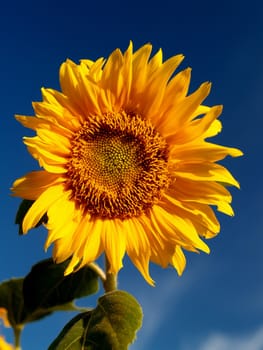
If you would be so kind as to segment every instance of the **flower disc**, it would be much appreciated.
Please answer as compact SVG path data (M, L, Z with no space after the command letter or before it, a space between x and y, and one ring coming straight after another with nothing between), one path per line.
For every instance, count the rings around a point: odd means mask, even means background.
M72 198L79 206L92 215L110 219L117 218L124 219L129 217L138 216L158 202L164 189L168 186L168 148L166 142L154 129L149 122L143 120L137 115L128 115L124 112L113 114L108 114L101 117L92 118L81 127L72 141L72 152L67 165L66 181L67 187L72 193Z

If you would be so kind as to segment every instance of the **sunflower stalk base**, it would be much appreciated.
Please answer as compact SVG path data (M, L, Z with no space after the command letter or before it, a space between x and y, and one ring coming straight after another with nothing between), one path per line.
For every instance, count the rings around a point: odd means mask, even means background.
M88 265L91 270L92 270L96 273L103 283L104 283L106 279L106 275L104 271L98 264L94 263L91 263Z
M15 350L21 350L21 334L23 327L24 326L18 326L13 329L14 333L15 345Z
M103 285L105 292L105 293L113 291L117 289L117 274L114 274L108 271L110 271L110 265L109 261L107 257L105 257L105 261L106 277L104 281L103 280Z

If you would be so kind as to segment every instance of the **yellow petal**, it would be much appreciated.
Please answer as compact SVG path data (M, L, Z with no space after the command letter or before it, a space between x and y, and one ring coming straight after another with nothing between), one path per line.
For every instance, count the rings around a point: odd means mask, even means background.
M38 118L34 117L19 115L15 115L16 120L17 120L24 126L31 129L36 130L40 128L50 128L51 123L50 122L49 120L46 120L42 118Z
M219 211L221 211L228 215L233 215L233 211L230 205L232 197L228 190L222 185L215 182L202 181L197 182L186 179L177 178L177 180L169 190L177 199L183 202L188 202L203 203L211 205L216 205Z
M92 225L90 228L89 232L87 232L87 238L85 244L83 248L83 263L87 264L95 261L101 254L103 249L102 244L101 238L101 234L104 230L104 221L99 219L95 219L94 221L93 219Z
M154 285L154 282L149 273L150 250L150 242L149 242L145 231L139 220L133 218L124 221L123 223L124 227L124 231L126 235L127 245L127 253L133 263L141 273L145 279L150 285Z
M213 163L207 162L183 162L178 164L176 169L174 173L176 177L180 177L191 180L202 181L215 181L223 183L234 186L239 188L239 184L227 169L221 165Z
M101 92L98 86L92 81L88 79L82 74L80 74L80 80L82 83L82 87L84 92L83 95L83 103L84 103L86 107L88 112L91 114L97 115L100 114L103 108L100 104L99 96Z
M60 155L55 151L48 146L43 143L37 136L33 138L24 138L24 142L27 146L28 150L34 158L39 161L39 165L49 172L56 174L62 174L67 172L66 166L67 162L67 155Z
M196 231L193 225L189 219L170 214L163 208L155 204L152 209L153 213L155 214L155 218L158 220L160 227L162 226L168 230L170 226L170 233L172 229L174 233L174 242L180 242L180 245L192 246L205 252L209 254L209 247L201 240Z
M79 81L79 71L77 65L69 59L61 65L60 70L60 83L62 90L63 94L67 96L70 96L71 103L75 109L76 109L80 111L82 112L80 113L85 115L85 106L83 103L82 93L80 88Z
M157 115L154 121L158 130L161 134L165 134L166 130L165 126L168 120L174 121L176 116L174 111L179 102L184 99L188 91L190 82L191 74L191 70L192 69L188 68L175 75L169 82L166 88L162 106L159 111L159 119ZM176 129L174 126L170 131ZM198 109L201 107L199 105Z
M180 276L181 276L185 268L186 264L186 259L184 254L180 246L176 246L174 254L172 257L172 264L175 268Z
M132 92L131 90L132 97L136 97L133 95L139 96L137 95L141 93L141 91L144 91L145 85L147 81L147 64L152 50L152 46L149 44L143 46L138 50L134 53L133 58L132 85Z
M105 220L105 230L101 234L102 243L104 247L105 253L107 257L110 264L110 272L115 274L123 267L122 260L124 256L126 248L126 240L125 235L122 229L122 224L120 220L116 219L114 220Z
M6 342L5 338L1 335L0 336L0 349L3 350L15 350L15 347L7 342Z
M6 309L2 307L0 307L0 320L4 323L2 324L6 327L11 327L10 323L8 319L8 314L7 309Z
M46 171L35 171L30 173L29 173L22 177L16 180L13 184L12 191L14 196L21 197L25 199L34 200L38 198L47 188L61 182L63 179L54 174L47 173Z
M176 199L173 194L168 190L164 197L163 202L164 203L160 203L168 212L172 214L186 219L190 221L194 226L199 235L201 235L207 238L210 238L216 235L220 231L220 226L218 221L212 209L208 205L200 203L182 202Z
M170 156L172 161L173 158L178 164L178 160L191 161L195 162L200 161L208 161L213 162L224 159L225 157L229 155L233 157L240 157L243 153L239 149L218 145L206 142L193 142L188 144L176 146L172 148Z
M77 209L74 201L70 199L70 192L64 192L50 207L47 212L48 216L48 221L46 227L48 230L48 237L45 244L45 250L55 241L61 238L70 236L73 241L73 235L80 223L80 218L82 214L79 209Z
M172 74L183 59L183 55L179 55L172 57L168 60L153 73L148 82L145 88L144 100L144 106L142 110L143 115L147 116L150 120L156 117L156 113L159 114L159 109L163 101L165 93L165 88Z
M116 108L115 110L117 111L122 108L124 108L125 109L130 99L130 93L132 85L132 62L133 48L133 44L134 43L130 42L129 46L125 53L124 54L123 65L121 68L120 73L120 77L118 91L119 91Z
M175 107L173 111L174 118L171 117L171 114L168 115L168 117L163 125L161 132L164 137L170 135L171 130L175 130L179 128L184 124L189 122L193 117L194 113L202 102L208 95L210 91L211 85L210 83L203 83L195 92L181 100Z
M39 197L33 204L28 211L23 221L23 233L27 233L28 230L36 226L37 224L43 216L48 210L52 204L62 196L64 189L62 185L57 185L50 187L39 196Z
M171 129L171 134L167 136L166 137L167 142L170 144L183 144L191 141L203 135L209 128L215 119L221 114L222 110L222 106L213 106L209 111L204 117L198 119L193 121L187 126L185 126L174 132Z
M71 148L71 143L69 138L68 135L63 135L64 132L61 129L59 133L55 127L52 131L52 129L49 130L45 129L40 129L36 132L41 142L44 143L47 148L51 147L49 148L56 147L55 151L57 155L67 156L70 154Z
M65 277L66 276L78 270L77 267L79 264L81 260L81 258L75 254L72 255L74 256L72 256L69 264L64 272Z
M75 105L73 100L66 95L60 92L53 89L48 89L42 88L41 91L43 98L43 102L56 106L59 108L63 107L64 108L65 108L65 113L63 114L62 115L64 119L64 114L66 113L67 120L69 115L74 116L74 118L70 121L73 123L80 121L82 122L85 120L82 116L83 111L82 110L79 106Z
M124 83L121 71L123 64L123 56L120 50L116 49L109 57L104 67L101 79L101 86L105 89L103 90L108 90L112 93L109 96L111 100L110 103L113 107L119 98Z
M33 107L36 114L36 118L39 122L39 126L35 128L37 129L41 128L44 120L47 126L46 129L52 128L53 130L55 129L59 134L62 133L66 135L67 137L71 137L74 131L78 130L80 126L80 122L82 118L76 113L72 114L72 112L68 109L62 105L56 104L52 104L45 102L33 102ZM40 123L42 120L42 124Z

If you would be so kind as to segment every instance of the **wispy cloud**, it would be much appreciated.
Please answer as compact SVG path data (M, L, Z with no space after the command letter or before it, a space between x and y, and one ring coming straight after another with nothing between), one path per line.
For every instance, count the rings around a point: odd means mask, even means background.
M242 350L263 350L263 325L253 332L244 334L239 334L233 335L216 332L210 335L200 343L200 345L194 348L198 350L231 350L235 349ZM193 349L193 346L189 344L183 348L187 350Z
M197 264L192 270L185 273L183 278L178 278L175 271L171 271L163 277L159 279L158 284L151 292L143 290L138 290L136 295L140 296L140 302L143 308L144 314L143 326L140 333L138 334L138 338L134 344L129 348L136 350L143 350L152 348L152 341L156 336L160 328L171 314L176 312L177 306L181 303L183 298L187 298L189 292L194 284L207 270L207 268L201 264Z

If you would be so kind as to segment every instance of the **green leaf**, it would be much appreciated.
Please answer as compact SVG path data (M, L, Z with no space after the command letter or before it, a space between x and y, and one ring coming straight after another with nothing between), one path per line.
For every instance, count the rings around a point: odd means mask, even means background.
M12 279L5 281L0 284L0 307L5 308L8 312L8 317L9 321L13 328L15 327L31 321L37 320L46 316L52 312L49 310L42 310L37 312L33 314L26 308L24 304L23 291L23 284L24 278L18 278L16 279Z
M63 329L59 335L50 346L47 350L82 350L87 349L82 347L84 343L83 342L83 335L90 319L92 311L87 311L89 312L81 313L74 317Z
M5 308L8 312L8 317L10 324L14 327L28 323L42 318L50 314L55 311L61 310L74 311L83 309L75 306L73 300L94 293L98 290L98 279L97 275L94 271L87 267L81 269L77 272L68 276L64 277L64 271L69 261L59 264L54 264L52 259L47 259L35 265L29 274L24 278L11 279L0 284L0 307Z
M26 214L35 201L32 200L28 200L24 199L21 203L18 209L15 220L15 223L19 225L19 233L20 235L23 234L22 225L24 218ZM35 228L39 226L43 223L46 223L47 221L47 215L45 214L40 220L35 227Z
M123 350L128 349L128 345L134 341L137 330L141 327L142 321L142 311L140 306L133 296L124 291L113 291L99 298L97 307L93 310L85 313L80 314L74 318L67 324L59 335L51 345L48 350Z
M97 292L99 286L97 274L90 267L83 267L78 271L67 276L64 276L64 271L70 261L67 261L60 264L55 264L52 259L46 259L33 266L31 272L25 277L23 289L25 305L31 311L38 309L45 309L52 308L52 311L63 309L69 302L72 310L73 303L71 303L74 299L86 296Z
M24 309L23 292L22 294L23 282L23 278L18 278L16 279L12 279L5 281L0 284L0 307L5 308L8 312L8 318L11 325L14 326L22 323L26 313Z

